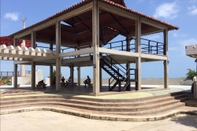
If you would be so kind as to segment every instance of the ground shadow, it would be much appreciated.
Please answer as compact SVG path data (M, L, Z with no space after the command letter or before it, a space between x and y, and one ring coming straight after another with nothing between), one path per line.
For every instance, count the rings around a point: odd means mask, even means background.
M197 129L197 111L193 111L195 112L189 112L191 113L181 116L177 116L172 118L172 119L170 120L175 122L186 126L193 127Z

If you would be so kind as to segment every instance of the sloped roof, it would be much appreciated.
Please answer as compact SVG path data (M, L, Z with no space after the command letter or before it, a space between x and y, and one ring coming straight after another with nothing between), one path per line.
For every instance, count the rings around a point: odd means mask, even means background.
M87 45L91 43L92 41L92 10L88 11L63 21L66 24L62 24L61 31L62 29L62 45L65 46L74 47L78 46ZM108 42L118 35L120 34L125 36L129 34L134 35L135 33L135 20L130 19L108 12L104 10L100 10L100 40L104 44ZM159 23L168 27L168 30L171 30L178 29L178 27L159 20L150 16L148 16L139 12L133 10L126 7L124 0L98 0L100 1L118 8L122 9L131 13ZM52 16L46 19L35 24L17 32L9 36L11 36L12 37L17 34L21 33L24 31L32 28L42 24L50 20L67 13L80 7L92 1L93 0L82 0L82 1L60 12L59 12ZM37 33L36 40L39 42L49 42L54 40L55 38L54 34L55 32L55 25L46 28L38 31L35 33ZM160 32L161 30L155 27L142 23L142 34L150 34L154 32ZM22 39L31 39L30 34L29 36L26 36Z

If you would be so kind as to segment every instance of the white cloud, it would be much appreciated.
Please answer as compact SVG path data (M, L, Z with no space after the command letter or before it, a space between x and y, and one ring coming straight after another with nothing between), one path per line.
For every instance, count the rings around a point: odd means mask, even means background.
M172 19L176 17L177 17L177 13L179 12L178 5L177 6L176 2L172 2L174 3L165 3L158 6L155 12L154 17L158 18L159 17L169 18Z
M150 40L156 40L160 39L160 35L158 34L152 34L154 35L150 35L143 37Z
M193 38L189 39L181 40L180 44L186 46L184 45L188 45L197 44L197 39Z
M13 21L17 21L19 16L19 13L15 12L11 12L13 13L6 13L4 17L7 19L11 19Z
M197 1L195 0L189 0L190 3L195 3Z
M169 51L173 51L177 50L177 47L169 47L168 49Z
M197 15L197 7L193 5L194 6L188 7L189 13L189 14L193 15Z
M173 33L173 36L176 37L179 35L177 33Z

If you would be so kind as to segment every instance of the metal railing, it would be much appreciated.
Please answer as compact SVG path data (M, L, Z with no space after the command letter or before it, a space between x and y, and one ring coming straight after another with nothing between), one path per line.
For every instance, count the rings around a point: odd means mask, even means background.
M164 55L164 43L156 41L143 38L141 38L141 52L146 53L160 55ZM103 46L104 48L116 50L123 51L135 52L136 51L135 48L136 50L135 44L136 40L137 39L134 38L130 39L129 48L128 50L127 48L127 40L116 41L108 43Z
M0 71L0 77L9 77L14 76L14 71ZM32 72L30 71L26 71L25 74L30 74ZM20 71L18 71L17 74L17 76L20 76Z

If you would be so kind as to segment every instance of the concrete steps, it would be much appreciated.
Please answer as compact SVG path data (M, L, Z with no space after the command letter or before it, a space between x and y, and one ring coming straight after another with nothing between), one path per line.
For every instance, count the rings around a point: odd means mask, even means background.
M162 95L151 97L136 99L100 99L76 97L57 96L50 95L36 96L28 96L13 98L1 98L1 105L0 103L1 114L3 114L7 110L11 111L12 110L16 110L20 111L21 109L35 107L45 107L52 108L59 107L64 110L68 109L72 109L73 111L90 112L105 114L126 115L144 115L159 114L167 111L174 110L175 110L186 105L184 104L186 103L183 102L188 100L188 96L183 93L173 93L175 94L163 95Z

